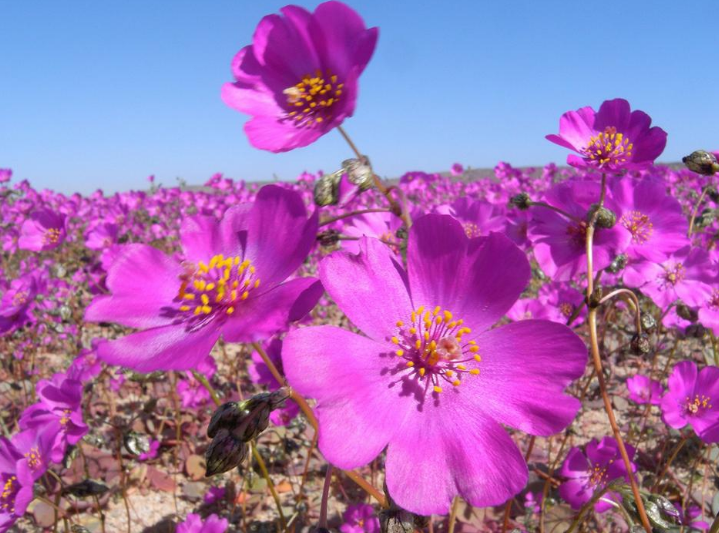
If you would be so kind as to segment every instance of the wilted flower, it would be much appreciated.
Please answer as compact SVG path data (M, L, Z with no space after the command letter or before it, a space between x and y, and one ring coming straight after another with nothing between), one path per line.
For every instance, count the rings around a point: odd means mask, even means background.
M403 508L419 514L445 514L457 493L475 507L500 504L526 486L527 470L524 459L501 425L507 425L535 435L548 435L563 429L576 415L579 401L562 393L565 386L584 372L587 347L568 327L547 321L528 320L490 329L514 303L528 282L530 270L525 254L500 233L470 240L459 222L446 215L429 215L419 218L409 233L406 274L388 248L376 239L362 238L358 256L336 251L320 264L320 276L331 297L365 337L333 326L309 327L290 332L284 340L283 363L290 384L303 394L316 398L320 429L319 448L328 461L342 468L354 468L367 464L387 446L386 481L391 497Z
M366 29L363 21L356 12L341 2L331 1L320 4L312 14L300 6L289 5L281 9L282 15L268 15L261 20L253 36L253 44L245 47L233 58L232 71L236 81L222 86L222 97L225 103L235 109L253 116L245 125L245 131L251 144L257 148L279 153L309 145L341 123L354 112L358 90L358 79L372 56L378 35L377 28Z
M602 170L615 171L626 169L638 169L648 167L663 151L666 144L667 134L660 127L650 127L651 119L647 114L639 110L631 111L629 103L624 98L604 101L597 113L589 106L565 113L560 119L559 135L546 135L549 141L579 153L581 157L568 155L567 164L578 167L594 167Z

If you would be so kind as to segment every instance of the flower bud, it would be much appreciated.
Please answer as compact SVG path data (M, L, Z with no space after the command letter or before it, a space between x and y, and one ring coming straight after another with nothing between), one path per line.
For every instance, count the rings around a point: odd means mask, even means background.
M150 444L148 436L131 431L124 435L123 442L125 449L131 454L137 456L148 452L150 448Z
M372 188L374 183L373 176L373 172L367 156L363 156L362 160L356 159L349 159L342 162L342 168L347 174L348 180L354 185L358 186L361 192Z
M683 157L682 160L686 167L690 170L696 173L709 176L719 172L719 165L715 156L710 152L702 150L698 150L693 152L688 156Z
M679 303L676 307L676 311L678 316L683 319L692 322L696 322L698 319L698 311L694 309L690 308L690 307L683 303Z
M625 254L620 254L615 257L611 264L607 268L608 271L616 274L622 270L626 267L628 258Z
M314 189L314 201L317 206L322 207L337 204L339 200L338 193L338 185L344 171L342 170L329 174L323 175L316 183Z
M587 220L590 221L596 216L595 226L599 228L610 229L616 224L616 214L604 206L601 207L597 204L592 204L587 215Z
M208 477L229 471L239 465L247 457L248 451L247 445L226 429L222 428L217 431L212 441L205 454L206 464L206 469L205 476Z
M523 192L514 196L510 199L510 203L521 210L527 210L531 205L531 200L528 194Z
M637 355L641 355L649 353L651 347L649 337L646 333L642 332L641 334L636 334L631 338L630 346L633 352Z
M322 247L330 247L336 245L339 240L339 232L335 230L330 229L317 233L317 239Z
M275 409L281 406L288 397L288 390L284 387L273 392L262 393L242 402L228 402L220 406L214 413L208 426L207 435L213 439L218 435L220 430L228 430L241 441L246 442L255 438L266 429L269 423L269 415Z
M642 328L646 331L652 332L656 328L657 324L655 318L651 314L647 313L642 313L641 318Z
M601 286L597 286L592 293L587 299L587 304L589 308L594 308L599 307L601 300L603 296L603 289Z
M106 485L87 479L80 482L64 487L61 491L63 495L69 494L76 497L82 498L90 496L99 496L107 492L109 489Z

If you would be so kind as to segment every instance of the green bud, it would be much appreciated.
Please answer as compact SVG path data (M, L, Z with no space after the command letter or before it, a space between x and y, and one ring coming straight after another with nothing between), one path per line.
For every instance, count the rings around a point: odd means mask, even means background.
M218 435L219 431L224 429L230 432L241 441L246 442L256 438L260 433L266 429L269 423L269 414L275 409L281 406L288 397L288 390L284 387L273 392L262 393L242 402L228 402L220 406L214 413L208 426L207 435L213 439Z
M719 165L716 157L712 153L702 150L693 151L689 156L685 156L682 160L686 167L690 170L696 173L709 176L719 172Z
M676 307L676 311L678 316L682 318L691 322L696 322L698 319L698 311L694 309L690 308L690 307L683 303L679 303Z
M348 180L353 184L358 186L361 191L366 191L374 186L373 173L368 157L364 155L362 160L356 159L349 159L342 162L342 168L347 174Z
M604 206L600 207L596 204L592 204L587 215L587 220L591 221L596 213L596 221L595 223L597 228L611 229L616 223L616 214Z
M523 192L514 196L510 199L510 203L521 210L527 210L531 205L531 200L528 194Z
M626 266L628 258L625 254L619 254L612 262L607 269L610 273L617 273L624 269Z
M316 183L314 189L314 201L317 206L322 207L337 204L339 200L338 193L338 185L344 170L342 170L329 174L323 175Z

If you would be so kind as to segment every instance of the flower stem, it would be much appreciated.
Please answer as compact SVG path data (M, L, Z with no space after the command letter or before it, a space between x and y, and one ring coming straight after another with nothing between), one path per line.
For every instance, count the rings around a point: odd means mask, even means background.
M509 522L511 510L512 505L515 499L514 497L509 499L509 500L505 506L504 513L503 522L502 533L506 533L509 526ZM528 462L530 456L533 450L535 442L536 437L532 435L529 442L527 450L525 454L525 463ZM451 528L449 533L453 533L452 532Z
M448 529L448 533L454 533L456 522L457 515L459 504L461 500L458 496L455 496L450 511ZM510 502L511 505L511 499Z
M672 463L676 457L687 441L688 437L683 435L681 439L675 447L661 472L658 476L652 488L651 492L655 492L658 490L662 480L668 471Z
M281 503L273 482L270 476L264 460L259 452L255 443L250 443L251 450L254 458L261 470L263 477L266 481L271 494L275 502L279 515L280 524L283 531L287 529L287 525L285 517L283 513Z
M210 395L213 402L216 406L220 406L222 402L221 401L218 394L209 382L206 376L199 372L193 371L193 375L198 382L200 382Z
M702 192L697 201L693 209L688 231L688 237L691 237L694 228L695 220L699 210L700 206L704 199L709 188L708 186L703 188Z
M319 528L327 528L327 511L329 492L332 476L332 465L328 463L325 478L323 486L319 520L318 524Z
M590 305L587 319L590 337L590 348L592 359L596 372L602 398L612 431L625 465L637 509L642 525L647 533L652 533L652 529L649 523L644 505L639 493L639 488L632 469L632 465L621 436L621 432L616 420L608 393L604 377L599 347L597 329L597 307ZM593 267L593 240L597 218L606 196L606 174L602 174L600 198L598 203L599 209L596 209L588 225L586 233L587 281L587 289L586 294L588 303L590 301L594 292ZM577 520L569 532L576 529Z
M599 302L600 305L610 300L615 296L620 295L624 295L632 300L635 310L635 322L637 334L641 334L642 329L641 318L641 309L639 304L639 300L634 292L628 289L624 288L620 288L613 291L607 295L602 298Z
M315 431L318 432L318 422L311 408L305 399L299 394L291 388L269 357L262 346L257 342L251 344L268 368L270 372L279 384L287 387L290 392L290 398L296 402L305 415ZM344 473L371 496L377 500L383 508L388 508L388 503L384 495L372 486L357 473L353 471L344 471Z
M376 188L384 195L390 204L392 212L400 216L407 228L411 227L412 223L407 211L402 209L392 197L389 189L385 187L380 178L372 171L373 180ZM336 127L358 159L361 161L365 159L352 140L346 132L340 125Z
M325 220L320 223L318 227L322 227L330 224L342 219L361 215L369 213L382 212L392 212L387 209L383 208L369 208L371 209L366 209L347 212L342 214Z

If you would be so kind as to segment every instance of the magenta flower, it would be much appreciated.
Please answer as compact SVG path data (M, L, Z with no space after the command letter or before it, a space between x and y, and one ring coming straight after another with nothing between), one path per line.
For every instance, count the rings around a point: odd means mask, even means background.
M38 292L38 286L37 279L32 275L28 275L12 281L9 288L2 296L0 303L0 335L10 333L24 326L28 323L33 321L32 310L35 298Z
M357 13L341 2L331 1L320 4L312 14L300 6L289 5L281 9L282 15L268 15L261 20L255 31L252 44L239 51L232 63L232 71L236 81L222 86L222 98L228 106L254 117L244 127L251 144L257 148L279 153L309 145L341 123L354 112L358 91L358 79L372 56L378 35L378 28L367 29Z
M549 141L579 153L581 157L569 155L566 163L576 167L590 167L608 171L616 171L626 169L639 169L649 167L663 151L666 144L667 134L659 127L651 127L651 118L645 113L639 110L631 111L629 103L623 99L616 99L603 102L598 112L587 106L574 111L565 112L560 119L559 135L552 134L545 136Z
M49 427L55 428L53 432L54 441L51 453L51 461L61 463L68 445L74 445L88 432L88 428L83 419L82 406L83 387L81 382L63 373L58 373L53 376L52 380L40 380L35 388L41 401L25 409L18 423L22 429L34 429L39 430Z
M32 470L23 456L10 441L0 436L0 532L5 533L23 515L34 496L33 491L34 479Z
M540 318L545 318L560 323L567 324L569 320L582 305L584 301L584 294L567 283L557 282L551 282L540 287L538 294L538 300L542 303L545 308L545 314ZM586 306L582 307L572 325L577 325L583 321L587 313Z
M160 441L151 438L149 448L147 452L143 452L138 455L137 460L143 462L157 457L160 446Z
M658 406L661 402L661 397L663 393L663 389L661 383L646 376L640 375L636 375L627 379L626 385L629 392L629 399L640 405L649 404Z
M61 245L66 236L66 217L48 210L41 210L35 212L27 219L23 223L20 230L21 232L18 242L19 249L34 251L42 251L54 249Z
M555 211L541 207L532 208L529 235L534 245L534 251L537 261L545 274L557 281L573 280L578 274L586 273L586 218L588 209L600 197L600 184L594 181L572 180L556 185L545 194L544 202L561 209L574 218L569 220ZM593 241L594 269L599 270L609 266L614 258L625 249L632 236L616 224L612 229L597 229ZM616 207L609 194L604 205L616 212Z
M86 247L92 250L102 250L110 247L117 242L118 232L118 226L111 223L101 223L96 225L87 231L85 237L85 241Z
M462 164L458 163L454 163L451 167L450 172L452 176L459 176L463 174L465 170Z
M715 284L712 288L711 293L708 298L706 298L699 308L698 313L698 318L700 323L707 328L711 329L715 336L719 336L719 289ZM0 324L2 323L0 318Z
M10 169L0 169L0 183L4 183L9 182L12 177L13 171Z
M220 502L224 500L226 496L226 489L223 487L210 487L204 497L203 502L208 505L211 505L217 502Z
M507 220L504 210L500 207L483 200L474 201L468 198L463 196L454 201L451 205L442 205L436 208L436 213L450 215L459 221L462 225L468 237L472 238L487 235L491 232L504 232Z
M603 489L610 481L620 478L628 479L626 467L620 453L616 440L610 437L604 437L601 441L593 440L586 446L586 455L577 447L572 448L566 458L559 473L567 480L559 486L559 494L575 510L579 509L592 498L595 491ZM594 506L596 512L603 512L611 508L611 504L600 500ZM603 496L614 501L621 499L620 495L612 491L607 491ZM632 446L626 445L626 449L630 460L634 458L635 450ZM632 463L632 472L636 471L636 467Z
M349 236L358 238L364 236L379 238L385 242L394 244L393 249L398 252L400 241L396 236L396 232L403 224L400 218L391 213L385 212L378 212L376 213L368 213L353 217L349 221L343 228L343 233ZM354 253L359 252L359 241L353 240L346 240L342 242L342 247L349 252Z
M614 180L611 186L612 196L619 210L617 214L617 225L631 236L629 243L624 253L631 259L644 259L655 262L662 262L672 254L690 243L687 236L688 222L678 201L667 193L667 186L660 181L649 178L639 180L622 178Z
M692 307L702 305L712 297L712 285L716 277L715 268L709 260L707 252L699 248L691 249L687 246L671 255L668 259L659 264L646 261L635 264L625 270L624 281L627 286L639 288L661 308L665 308L674 301L679 300Z
M526 255L500 233L470 240L459 222L447 215L427 215L418 219L410 232L407 255L408 271L403 270L392 252L376 239L362 238L358 256L337 251L320 263L320 277L331 298L365 336L332 326L308 327L289 332L284 341L283 360L288 381L298 392L317 399L320 449L329 462L346 470L368 464L387 446L386 481L391 497L403 508L419 514L445 514L457 493L475 507L490 506L502 503L526 486L527 464L501 424L537 435L550 435L564 428L574 418L580 402L562 392L565 386L584 372L587 351L585 345L568 327L547 321L529 320L491 329L517 299L531 277Z
M343 533L379 533L380 529L380 525L374 509L371 505L359 503L357 504L349 505L343 515L343 523L338 529Z
M180 262L147 245L130 244L109 271L106 284L112 295L97 297L86 310L86 320L114 322L142 330L98 347L99 357L107 363L129 367L141 371L192 369L206 357L220 336L229 342L252 342L266 338L286 328L289 322L300 319L314 306L323 291L317 279L308 277L284 281L299 268L314 244L317 225L316 213L308 219L303 202L298 193L276 186L266 186L260 190L253 204L246 204L230 208L219 223L214 217L200 216L185 219L180 230L185 262Z
M224 518L219 518L216 514L211 514L204 522L199 514L190 513L187 516L185 521L177 525L176 532L174 533L225 533L228 526L228 521Z
M719 368L712 366L708 366L699 371L696 364L691 361L684 361L676 364L667 382L668 389L661 401L662 417L665 423L674 429L681 429L689 424L703 441L708 443L719 442L719 375Z

